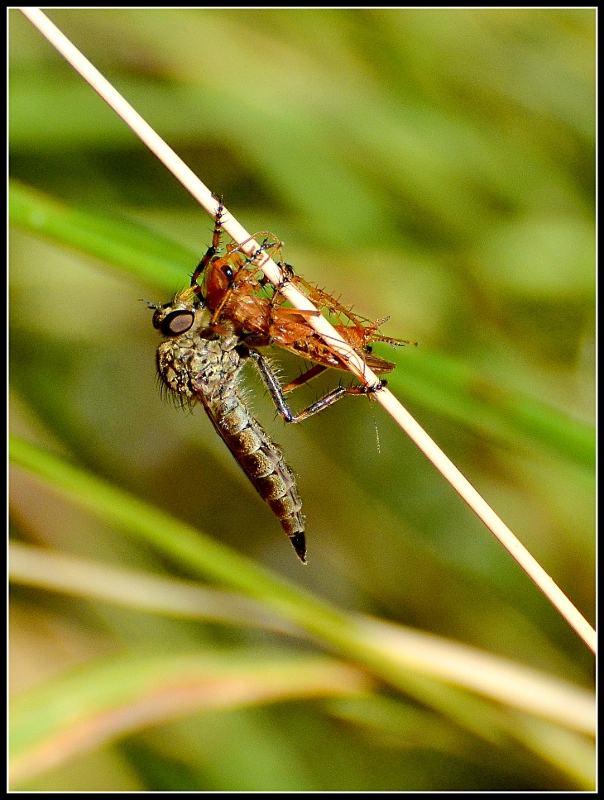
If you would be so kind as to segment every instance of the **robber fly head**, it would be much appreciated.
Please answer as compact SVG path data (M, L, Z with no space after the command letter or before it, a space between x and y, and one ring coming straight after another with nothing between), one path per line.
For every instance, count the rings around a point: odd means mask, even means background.
M193 287L188 287L176 295L172 302L161 305L148 303L149 308L154 309L153 320L153 326L165 336L170 338L178 336L190 330L196 319L199 311L205 309L205 302L199 293L195 291Z

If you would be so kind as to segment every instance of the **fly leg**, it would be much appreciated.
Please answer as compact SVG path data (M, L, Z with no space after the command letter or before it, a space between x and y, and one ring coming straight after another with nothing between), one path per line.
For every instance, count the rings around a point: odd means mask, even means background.
M218 202L218 207L215 219L215 223L212 240L212 243L199 263L194 272L191 278L191 287L198 288L197 280L220 250L220 244L222 233L222 217L224 209L222 201L222 198L214 195Z
M258 352L254 350L248 350L248 354L253 360L268 390L279 413L286 423L297 423L302 421L332 405L346 395L371 395L383 388L383 381L373 387L359 386L346 387L341 385L317 400L305 409L296 414L292 412L287 404L283 390L276 374L268 361Z
M281 288L293 278L294 274L293 267L280 260L275 259L275 254L281 254L281 249L283 244L274 234L264 231L253 235L255 239L262 235L266 236L259 248L250 256L246 256L246 263L257 264L262 254L267 253L266 258L273 258L277 264L281 272L280 282L275 286L272 286L271 282L263 273L257 280L259 287L264 288L270 284L273 292L272 302L274 302ZM282 302L284 298L281 298L279 302Z

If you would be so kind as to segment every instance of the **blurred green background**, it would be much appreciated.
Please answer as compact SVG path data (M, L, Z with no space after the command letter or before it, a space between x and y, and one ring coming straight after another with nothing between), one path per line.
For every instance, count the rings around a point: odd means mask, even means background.
M388 385L588 618L594 618L594 283L595 10L591 9L341 10L51 10L50 17L111 81L251 232L270 229L285 242L284 256L296 271L373 320L389 315L384 334L419 341L419 348L375 350L398 365ZM367 613L463 642L587 687L591 685L591 654L491 535L377 404L349 398L303 424L285 428L250 370L250 403L297 473L307 519L309 569L302 569L276 520L248 483L200 409L185 414L162 401L156 385L154 359L158 338L142 298L165 303L183 285L210 242L213 221L19 12L10 11L10 172L15 184L10 245L10 333L11 427L20 435L191 524L345 610ZM427 736L421 724L394 732L323 702L293 697L280 704L202 713L149 729L34 775L21 786L41 790L537 790L575 788L567 773L501 745L480 747L445 718L430 721L443 735ZM101 657L175 651L289 653L314 649L267 631L175 620L19 585L12 598L12 681L18 694ZM11 477L14 538L130 569L191 578L193 574L79 510L18 468ZM331 374L295 395L291 405L300 409L342 376ZM295 377L302 365L284 352L273 353L287 378Z

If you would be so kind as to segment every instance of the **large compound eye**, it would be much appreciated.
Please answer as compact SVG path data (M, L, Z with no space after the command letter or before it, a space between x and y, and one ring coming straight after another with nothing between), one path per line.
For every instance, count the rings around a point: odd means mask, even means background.
M166 336L173 337L183 334L190 329L193 324L195 317L193 312L185 310L176 310L166 315L160 324L160 329L162 334Z
M234 275L233 269L228 265L224 265L222 268L222 271L226 278L230 286L231 282L232 283Z

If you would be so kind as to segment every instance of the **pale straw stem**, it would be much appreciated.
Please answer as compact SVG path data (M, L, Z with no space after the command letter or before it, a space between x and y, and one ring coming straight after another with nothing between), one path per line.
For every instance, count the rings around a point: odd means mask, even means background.
M455 466L390 392L385 388L376 392L374 396L391 415L521 566L572 627L595 653L596 635L594 630L556 584ZM126 123L183 185L211 216L216 217L218 202L211 192L151 127L47 17L39 8L21 8L24 14ZM379 380L367 366L359 354L342 338L322 315L309 317L309 323L347 363L351 371L368 387L379 386ZM228 234L250 256L260 247L225 208L221 225ZM283 285L280 291L294 307L303 310L316 311L315 305L290 282ZM281 270L274 261L266 258L259 265L273 284L280 284Z

